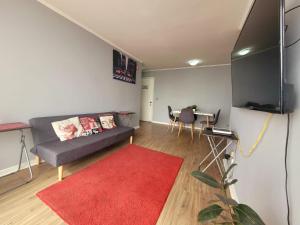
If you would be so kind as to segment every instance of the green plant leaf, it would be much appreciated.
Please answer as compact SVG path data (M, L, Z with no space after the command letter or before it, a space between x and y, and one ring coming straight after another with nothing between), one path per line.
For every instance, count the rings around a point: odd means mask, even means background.
M222 178L222 183L224 183L224 182L227 177L227 176L232 169L236 166L238 165L234 163L232 164L231 164L225 173Z
M231 185L235 184L238 180L236 179L233 180L227 183L225 183L224 188L225 189L226 189Z
M237 206L238 204L234 199L230 198L228 198L220 194L215 194L224 204L229 205Z
M232 225L234 223L232 222L220 222L222 223L217 223L215 224L222 225Z
M216 218L222 213L223 209L223 208L216 204L215 204L201 210L198 215L198 221L202 223L206 221L211 220Z
M199 180L204 183L214 188L220 188L221 186L214 178L206 174L199 171L193 171L191 175Z
M244 204L238 204L238 205L233 207L233 209L235 213L236 218L235 219L239 222L236 224L249 225L265 225L265 224L259 216L253 209L248 206Z
M209 204L213 204L221 202L219 199L212 199L208 201Z

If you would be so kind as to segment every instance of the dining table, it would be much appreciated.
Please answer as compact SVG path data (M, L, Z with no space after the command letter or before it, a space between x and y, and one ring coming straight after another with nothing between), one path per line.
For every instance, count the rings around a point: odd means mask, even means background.
M205 112L197 110L193 110L195 115L202 116L206 117L207 125L209 128L209 124L210 118L214 118L214 114L212 113ZM175 119L178 118L181 112L181 110L172 110L172 114L174 115Z

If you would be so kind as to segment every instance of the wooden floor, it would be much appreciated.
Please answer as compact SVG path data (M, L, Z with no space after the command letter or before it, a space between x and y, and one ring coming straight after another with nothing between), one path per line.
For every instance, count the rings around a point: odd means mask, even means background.
M213 199L214 190L202 184L190 175L191 171L196 170L201 159L208 151L208 145L204 136L199 140L198 135L192 144L189 130L183 131L179 139L175 128L174 133L167 132L167 126L141 122L141 128L137 130L134 140L134 144L140 145L155 150L184 158L184 162L171 192L159 218L157 225L192 225L197 224L197 215L199 210L207 205L209 200ZM56 214L35 196L36 193L52 184L57 182L57 169L43 163L39 166L34 166L33 170L34 174L34 180L29 183L4 194L0 195L0 225L11 225L15 224L22 225L34 225L41 224L46 225L51 224L56 225L65 224ZM123 143L107 149L105 152L100 152L73 163L65 167L65 175L68 176L94 162L102 159L113 153L128 143ZM20 173L0 178L0 193L7 188L18 184L20 180L25 179L26 175L25 171L21 171ZM218 176L217 170L214 166L208 172L215 177Z

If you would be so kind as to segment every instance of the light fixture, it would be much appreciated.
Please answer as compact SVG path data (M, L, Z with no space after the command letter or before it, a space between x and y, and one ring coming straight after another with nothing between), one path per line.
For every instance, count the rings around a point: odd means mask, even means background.
M198 59L192 59L186 62L191 66L195 66L202 62L202 60Z
M251 49L250 48L247 48L243 49L239 51L238 50L238 55L242 56L246 55L251 52Z

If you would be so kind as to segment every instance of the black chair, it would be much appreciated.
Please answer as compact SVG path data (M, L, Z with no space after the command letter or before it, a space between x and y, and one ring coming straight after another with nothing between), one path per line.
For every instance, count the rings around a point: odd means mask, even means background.
M195 121L194 112L192 108L184 108L186 109L182 109L179 118L179 127L178 136L180 135L182 128L182 126L186 124L190 124L191 126L191 136L193 141L194 135L194 125Z
M211 123L211 126L215 126L218 122L221 110L220 108L217 113L214 117L214 119Z
M192 106L188 106L187 108L192 108L195 112L197 109L197 105L190 105ZM194 114L195 121L196 119L197 121L197 117L198 118L196 114Z
M200 121L201 127L200 133L199 134L199 138L201 134L201 131L206 127L215 127L215 126L218 122L221 110L220 108L214 116L213 120L208 121L206 120L202 120Z
M168 114L170 121L168 127L168 131L171 126L172 128L172 133L174 128L174 127L177 121L178 123L179 119L179 118L174 116L172 112L172 110L171 106L168 106Z

